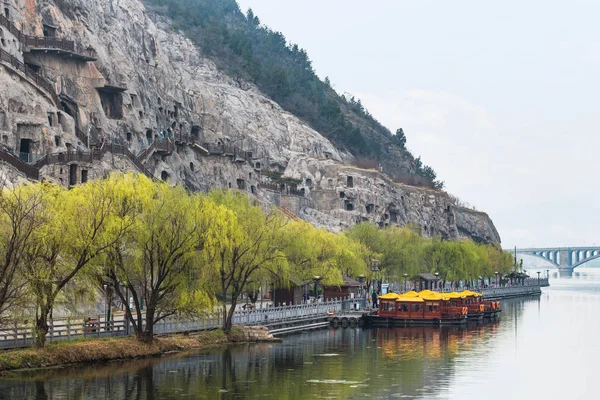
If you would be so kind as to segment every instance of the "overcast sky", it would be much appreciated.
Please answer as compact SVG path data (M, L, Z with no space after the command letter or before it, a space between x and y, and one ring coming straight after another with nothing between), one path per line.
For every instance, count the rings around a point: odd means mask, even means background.
M600 161L599 111L600 79L600 30L597 22L600 6L593 1L491 1L313 0L237 0L242 10L251 7L264 24L283 33L287 39L306 49L319 76L329 76L334 87L340 93L347 92L357 96L371 113L392 131L402 126L408 138L407 147L435 169L449 191L491 216L502 238L503 247L555 246L600 244L597 228L600 224L600 193L597 173Z

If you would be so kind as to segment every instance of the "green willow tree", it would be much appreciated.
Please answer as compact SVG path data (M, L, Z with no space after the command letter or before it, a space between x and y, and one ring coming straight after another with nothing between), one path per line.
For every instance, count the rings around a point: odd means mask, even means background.
M25 251L26 263L25 277L32 296L35 300L36 346L41 347L45 344L45 337L49 328L48 321L52 314L57 297L73 279L85 269L108 248L122 237L131 228L131 221L121 218L115 218L115 214L124 214L128 205L121 202L116 194L120 177L116 174L103 181L93 181L68 191L53 185L40 184L45 191L43 221L36 229L34 238L30 242Z
M25 250L30 244L37 230L41 226L44 201L44 191L40 185L23 185L11 189L3 187L0 191L0 324L7 318L11 311L20 306L26 294L26 282L23 278L25 267Z
M211 245L204 248L204 259L209 269L215 277L215 287L220 289L215 292L221 296L221 303L223 315L222 329L227 333L231 332L233 317L239 297L250 290L249 285L255 282L262 282L268 279L285 281L289 271L289 265L286 257L281 248L284 240L285 228L287 221L279 211L272 209L265 212L257 205L253 205L244 193L216 190L210 193L208 197L217 204L226 207L231 213L229 219L231 228L219 235ZM228 307L227 300L230 295L231 303Z
M362 243L378 261L379 271L370 276L376 279L383 277L400 282L404 280L404 273L410 278L418 273L424 272L437 273L443 282L449 281L453 282L464 281L476 283L480 276L489 278L495 275L496 271L503 274L509 272L511 267L510 255L492 245L477 244L470 240L454 241L423 237L417 233L417 229L392 227L381 229L371 223L362 223L351 228L346 232L349 237Z
M211 307L212 303L208 288L200 278L198 267L201 251L208 246L230 226L228 211L210 201L200 194L188 194L182 186L173 188L163 183L154 183L142 175L127 175L118 194L120 202L127 205L119 217L131 224L131 228L108 248L103 259L106 277L112 289L125 306L126 314L138 339L144 342L152 342L154 334L154 326L163 319L175 315L195 316ZM128 299L132 299L133 307Z
M342 283L343 275L341 260L342 256L347 250L343 248L342 243L339 239L341 236L333 234L323 229L319 229L304 221L293 221L288 224L285 234L285 241L283 250L290 265L292 273L295 277L305 282L311 281L314 276L320 276L324 285L336 285Z

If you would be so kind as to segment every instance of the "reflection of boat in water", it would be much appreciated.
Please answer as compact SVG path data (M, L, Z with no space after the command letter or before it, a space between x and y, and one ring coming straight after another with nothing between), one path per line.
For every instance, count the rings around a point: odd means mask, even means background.
M378 328L373 331L377 338L379 348L384 356L397 360L428 359L435 359L454 355L461 351L481 344L486 336L493 335L498 328L498 321L491 321L491 323L483 325L479 324L475 325L464 324L460 325L438 326L413 326L400 329L392 328Z
M376 313L367 317L367 324L375 326L391 326L446 325L460 325L466 323L467 319L480 320L484 318L495 318L500 311L500 302L483 301L482 294L465 290L459 293L443 293L426 290L417 293L413 291L401 294L389 293L379 297L379 307Z

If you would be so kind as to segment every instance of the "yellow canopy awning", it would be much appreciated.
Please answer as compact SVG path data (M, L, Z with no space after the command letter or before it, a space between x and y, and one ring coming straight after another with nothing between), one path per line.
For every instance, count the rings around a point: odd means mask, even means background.
M447 293L444 295L450 299L455 299L464 298L467 296L462 293L452 292L451 293Z
M477 292L473 292L469 290L464 290L464 291L460 293L466 296L470 296L481 297L482 295L482 294Z
M419 297L406 296L400 295L396 300L396 302L404 302L417 303L421 303L425 301L423 298Z
M386 293L388 294L381 295L377 298L380 300L394 300L399 297L399 295L395 293Z
M440 293L434 292L433 292L419 296L422 298L427 301L435 301L448 300L448 297L445 296Z

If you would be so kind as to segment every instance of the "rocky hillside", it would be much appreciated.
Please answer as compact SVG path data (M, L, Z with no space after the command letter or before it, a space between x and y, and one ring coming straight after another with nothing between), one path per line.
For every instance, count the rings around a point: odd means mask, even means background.
M397 184L378 171L355 168L349 164L353 157L265 96L252 84L224 73L187 38L171 29L170 21L156 19L139 0L6 0L0 17L0 176L9 183L30 179L47 179L67 186L102 177L111 170L135 170L175 184L183 184L192 189L205 190L215 187L233 188L245 191L265 204L274 204L313 223L336 231L367 219L380 225L411 223L420 226L423 234L455 239L469 237L481 242L501 242L488 215L456 207L444 192Z

